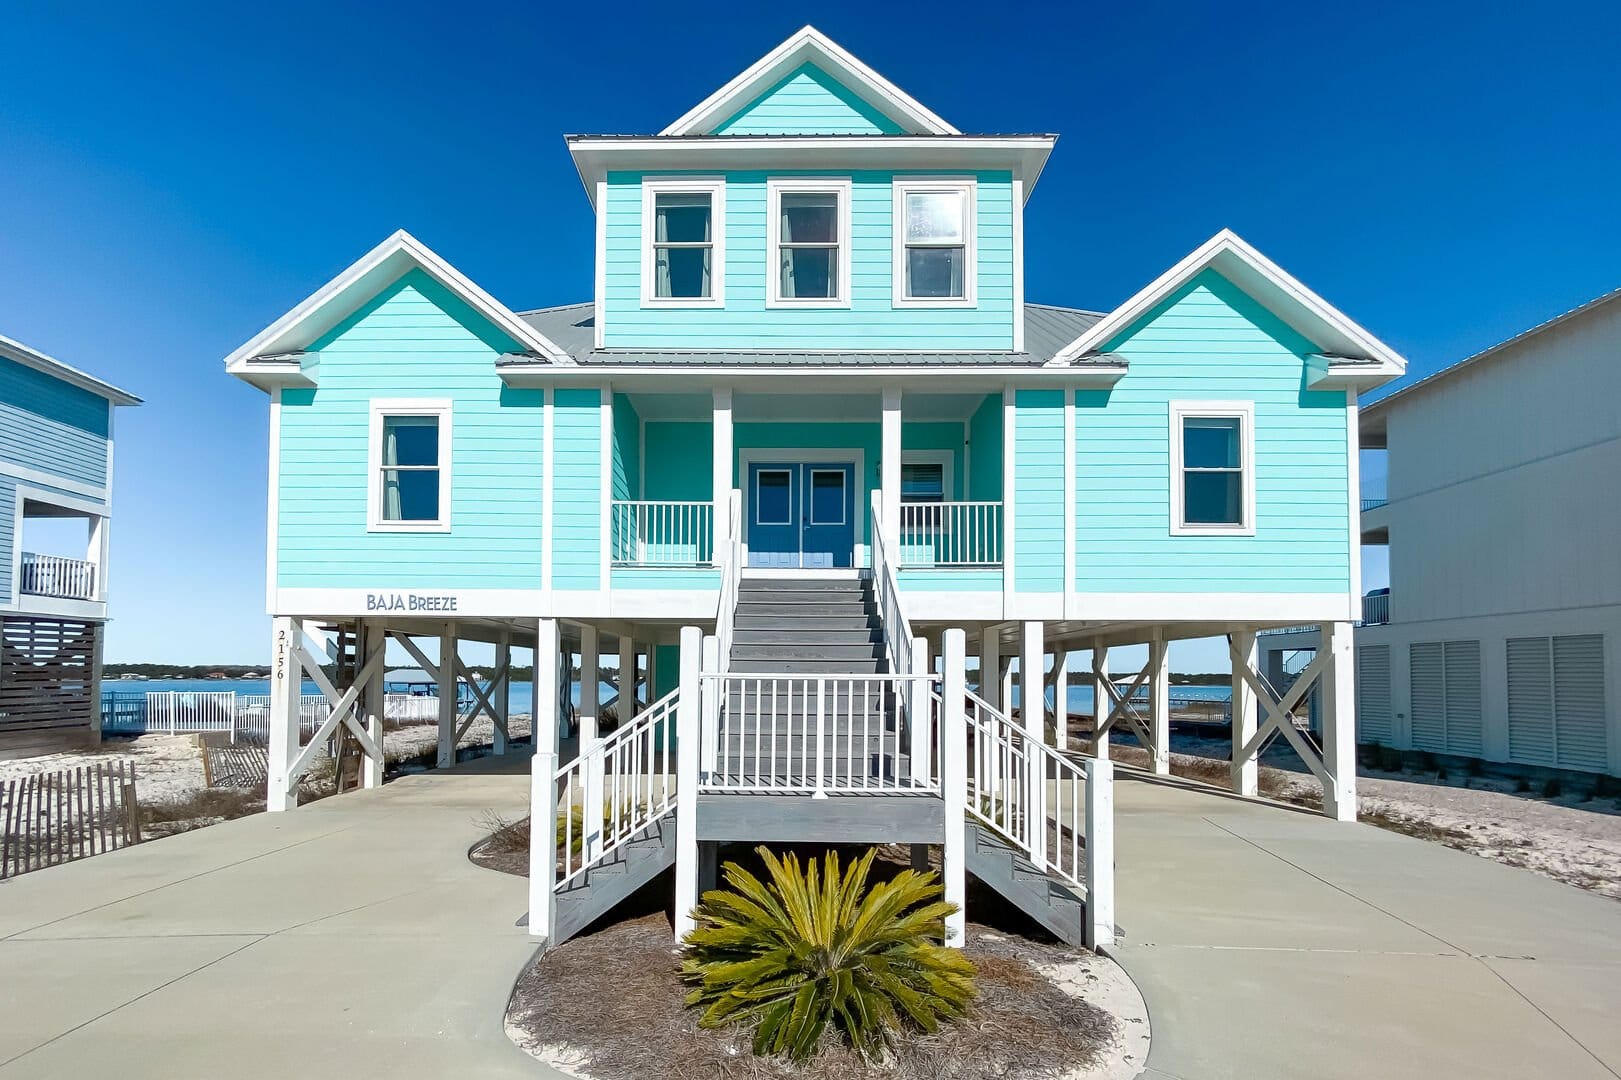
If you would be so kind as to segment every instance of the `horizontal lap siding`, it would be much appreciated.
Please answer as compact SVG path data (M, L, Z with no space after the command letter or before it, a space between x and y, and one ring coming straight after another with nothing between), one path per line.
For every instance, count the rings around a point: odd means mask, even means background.
M79 483L102 486L108 482L109 403L105 398L8 359L0 359L0 461L52 474Z
M1013 198L1009 173L979 173L977 208L977 302L974 308L895 309L892 288L893 172L771 172L751 171L726 173L725 308L641 309L642 174L610 173L606 203L605 342L609 348L690 349L755 349L766 339L775 350L1007 350L1012 348L1013 260L1012 240ZM850 308L767 308L767 178L794 175L845 176L852 178Z
M602 427L601 392L594 389L559 389L554 391L554 453L552 586L559 589L599 589L601 581L602 481Z
M645 426L645 497L652 500L702 501L713 499L713 424L708 421L650 421Z
M1020 592L1062 592L1064 555L1064 390L1021 390L1015 394L1014 527L1015 540L1014 589Z
M541 391L504 388L493 365L500 352L514 348L429 277L414 270L318 343L318 389L284 391L281 413L277 574L280 587L539 588L543 413ZM449 398L452 402L452 527L449 533L369 533L367 527L368 445L372 398Z
M14 597L13 565L15 545L21 543L20 529L16 520L15 492L16 484L11 477L0 475L0 603L9 603Z
M806 62L715 128L715 133L729 135L900 134L900 127L814 65Z
M1076 587L1081 592L1233 592L1348 593L1351 553L1346 404L1343 393L1303 390L1304 356L1315 348L1214 271L1206 271L1108 348L1128 359L1130 370L1111 391L1078 391L1076 430ZM1255 536L1170 536L1170 401L1191 399L1253 401L1255 412Z

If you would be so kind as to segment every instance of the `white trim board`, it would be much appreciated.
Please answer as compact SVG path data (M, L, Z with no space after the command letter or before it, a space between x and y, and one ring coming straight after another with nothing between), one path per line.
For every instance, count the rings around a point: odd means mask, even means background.
M892 182L892 268L892 307L898 309L972 309L977 307L978 252L977 247L977 179L962 177L895 178ZM906 254L909 247L906 236L905 200L909 195L930 193L957 194L963 197L963 295L959 297L913 297L906 294ZM954 245L922 244L921 247Z
M6 462L0 462L0 475L5 475L24 482L54 487L72 493L107 502L111 499L111 484L101 487L80 481L60 477L48 472ZM108 477L110 482L111 473L109 461Z
M644 176L641 181L640 280L640 308L725 308L726 180L724 176ZM655 242L657 197L666 194L707 194L710 198L710 295L705 297L658 297L655 292ZM599 215L606 209L599 207Z
M826 308L847 309L851 307L852 233L852 180L848 177L768 177L766 181L766 249L766 308ZM834 270L835 296L827 298L803 297L784 298L781 294L782 244L780 224L781 201L784 194L833 194L836 198L836 240Z
M366 491L367 533L404 533L449 532L452 526L453 402L445 398L376 398L369 401L367 485ZM411 520L385 520L382 515L382 442L385 420L389 417L428 416L436 419L438 488L439 502L437 518L433 521Z
M1173 400L1168 403L1169 475L1169 533L1179 537L1224 536L1254 537L1256 531L1255 454L1255 404L1248 400ZM1240 423L1239 435L1241 500L1241 522L1234 524L1185 523L1184 420L1201 419L1238 419Z

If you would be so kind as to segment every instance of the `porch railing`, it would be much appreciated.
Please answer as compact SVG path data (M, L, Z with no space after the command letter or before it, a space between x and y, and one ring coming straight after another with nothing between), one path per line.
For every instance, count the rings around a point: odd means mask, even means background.
M65 557L23 552L21 558L19 591L28 594L63 599L96 600L96 568L93 562Z
M987 501L957 501L953 502L902 503L898 543L900 566L905 567L999 567L1002 563L1003 503Z
M1359 625L1382 625L1390 622L1390 594L1386 593L1364 596L1361 601L1362 607L1362 617Z
M714 560L713 529L713 503L709 501L614 501L611 507L611 555L613 564L621 566L688 567L713 565Z

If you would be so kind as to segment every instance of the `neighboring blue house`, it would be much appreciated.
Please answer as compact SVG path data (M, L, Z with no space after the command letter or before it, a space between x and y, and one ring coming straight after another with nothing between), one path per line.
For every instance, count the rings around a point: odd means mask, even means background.
M104 626L107 616L107 565L110 524L114 409L140 403L134 396L6 337L0 337L0 758L23 756L99 739L99 688ZM65 534L58 520L43 528L45 519L72 519L84 523L83 539L70 550L57 548ZM37 529L47 542L34 542Z
M1322 781L1329 814L1355 815L1349 629L1359 610L1356 394L1401 375L1402 359L1238 237L1223 231L1112 312L1027 303L1023 263L1024 211L1056 137L964 134L809 27L654 136L570 135L568 145L596 218L595 295L589 303L510 310L408 234L397 233L234 353L226 369L271 394L268 608L276 618L280 734L271 754L271 807L285 808L308 761L291 718L297 670L318 668L298 629L307 621L341 633L352 690L331 687L339 724L372 756L365 781L381 783L378 677L389 635L446 681L461 665L435 665L415 640L435 636L446 658L466 639L537 650L536 791L608 807L602 833L588 812L583 862L537 851L531 929L560 940L614 899L598 867L628 861L630 884L674 861L683 914L719 840L841 839L944 843L947 886L958 896L964 865L996 884L997 866L1032 860L1086 906L1087 936L1106 942L1112 916L1096 873L1107 861L1107 732L1132 728L1161 772L1168 767L1168 640L1228 634L1235 659L1234 787L1253 794L1258 747L1274 735L1293 741ZM1072 652L1087 652L1103 711L1083 757L1064 756L1067 716L1012 710L1015 680L1064 702ZM1303 621L1335 626L1319 661L1286 693L1255 670L1255 631ZM614 729L589 700L565 723L570 664L592 671L605 651L650 688L646 710L622 693ZM1323 684L1324 745L1309 745L1292 717L1302 694ZM1147 643L1148 665L1120 688L1106 677L1109 647ZM1035 916L1073 937L1078 925L1043 899ZM974 694L963 688L968 642L985 674ZM486 700L504 749L504 683ZM804 795L894 795L852 814L849 800ZM440 760L450 762L456 719L446 708Z

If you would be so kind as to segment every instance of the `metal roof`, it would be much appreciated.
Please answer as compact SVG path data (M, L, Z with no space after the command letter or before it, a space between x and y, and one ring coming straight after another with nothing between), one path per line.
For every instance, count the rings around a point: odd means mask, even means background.
M658 366L704 364L838 366L1041 366L1103 317L1100 312L1035 304L1025 304L1025 352L948 352L904 351L880 353L762 349L749 351L612 349L595 349L594 305L588 302L519 313L519 317L565 351L579 364L624 364ZM1115 356L1096 356L1078 361L1116 365L1122 362Z

